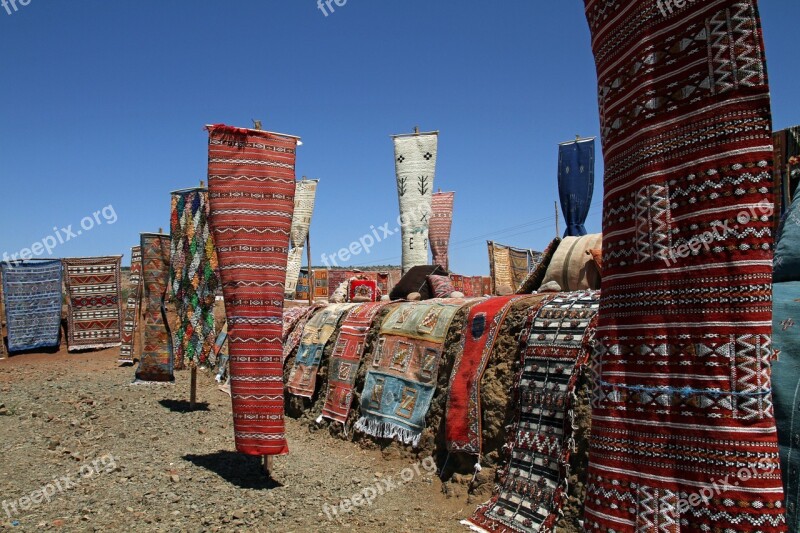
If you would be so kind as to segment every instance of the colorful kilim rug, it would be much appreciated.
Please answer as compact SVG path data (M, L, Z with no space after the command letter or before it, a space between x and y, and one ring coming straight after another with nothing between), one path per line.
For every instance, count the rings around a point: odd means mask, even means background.
M295 326L299 319L309 313L311 308L307 306L297 306L295 307L284 307L283 314L283 323L282 337L284 342Z
M302 268L299 272L298 277L296 282L294 299L297 301L302 301L307 302L309 299L309 292L310 288L308 271ZM289 252L289 256L291 256L293 252Z
M436 386L438 370L446 334L454 316L464 303L449 304L436 302L408 302L400 304L384 319L377 345L374 349L361 398L361 416L354 426L360 431L376 437L397 439L405 444L418 445L425 424L425 420Z
M328 271L323 269L313 270L314 286L314 299L327 299L329 296Z
M172 339L166 314L166 305L170 267L170 237L167 235L143 233L141 237L143 294L143 335L142 350L135 380L142 382L174 382L174 368Z
M331 296L341 284L348 281L351 278L357 275L357 273L353 271L343 270L330 270L328 273L328 281L329 291Z
M477 297L484 296L482 280L482 276L474 276L470 278L470 282L471 286L472 296Z
M355 304L334 304L324 308L313 316L305 325L300 346L296 357L295 364L291 372L287 386L288 392L296 396L313 398L316 387L316 380L322 359L323 353L344 314L353 308Z
M62 265L60 260L53 261L5 262L0 263L2 271L3 293L6 314L8 345L9 352L32 350L39 348L59 346L62 303Z
M586 531L782 531L786 529L771 388L772 157L770 102L760 21L755 0L719 0L689 3L681 9L649 0L585 0L597 69L605 163L603 233L603 288L594 362L592 421L585 519ZM723 492L707 496L711 483L729 481Z
M63 264L68 306L68 333L67 338L69 351L85 349L100 349L119 346L121 342L121 300L120 296L121 276L120 272L121 256L78 259L64 259Z
M298 348L302 339L304 329L307 322L311 319L315 312L323 307L322 305L307 306L303 308L307 311L299 316L290 330L284 329L283 338L283 346L282 365L294 350Z
M559 246L562 241L558 236L552 241L551 241L545 249L539 256L537 262L533 268L517 289L517 294L530 294L539 289L547 273L548 267L557 251Z
M298 138L217 125L210 127L208 180L212 230L218 254L229 332L230 372L236 446L238 451L251 455L276 455L288 453L284 419L282 327L282 313L290 230L294 206L296 146Z
M509 435L507 448L510 452L492 499L478 508L472 518L463 522L478 532L554 532L566 498L569 459L573 444L573 418L572 411L577 381L589 358L589 343L599 302L599 292L550 294L545 304L532 307L520 338L522 367L515 386L516 418ZM636 531L675 531L679 530L651 528ZM617 531L635 531L628 527Z
M508 247L489 241L488 246L490 265L490 272L492 280L492 289L491 294L496 295L506 295L515 293L511 274L510 251Z
M482 279L483 290L482 293L484 295L491 295L493 294L492 289L492 278L489 276L483 276Z
M123 316L120 353L118 363L123 364L132 364L134 360L135 335L138 322L142 295L142 261L141 246L134 246L131 250L131 261L129 282L130 287Z
M351 302L355 298L369 298L369 301L377 301L381 295L378 289L377 282L373 280L355 279L349 281L348 288L348 297Z
M175 368L180 370L186 366L213 366L215 357L213 350L216 333L214 310L216 294L220 285L218 260L208 220L209 211L208 192L205 188L172 192L170 286L175 299L178 322L174 334Z
M433 264L438 265L449 271L449 266L448 251L451 232L454 200L455 192L439 192L432 195L432 209L430 223L430 244Z
M466 296L464 275L450 274L450 278L454 291L460 292Z
M323 417L345 424L350 412L354 391L354 386L362 357L365 349L366 339L374 318L391 302L373 302L359 305L350 311L344 319L337 338L331 358L326 399L322 412Z
M498 333L508 312L515 303L522 299L542 300L542 297L518 296L502 296L488 299L471 308L462 336L462 346L456 356L449 384L446 414L446 440L448 451L480 455L482 446L480 388L482 378L493 350Z
M402 252L402 268L404 273L415 266L428 264L428 242L431 211L432 192L437 158L438 133L395 136L394 141L396 176L401 220Z

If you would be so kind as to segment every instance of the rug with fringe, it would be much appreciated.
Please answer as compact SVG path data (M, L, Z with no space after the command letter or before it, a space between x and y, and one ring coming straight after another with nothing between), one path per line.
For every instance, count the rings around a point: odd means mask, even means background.
M589 359L589 349L599 305L599 292L588 291L583 293L565 293L548 295L545 304L532 307L520 337L521 368L514 387L515 419L508 436L506 461L499 475L499 481L492 499L478 508L472 517L462 523L479 532L554 532L566 498L569 460L573 447L573 407L577 382Z
M2 271L3 293L6 315L8 348L9 352L24 351L48 347L58 347L60 342L62 303L62 264L59 259L49 261L11 262L3 261L0 265Z
M79 258L63 259L65 284L68 306L67 318L68 322L67 334L68 350L73 351L85 349L103 349L120 345L122 328L120 291L121 279L120 269L122 256L113 257Z

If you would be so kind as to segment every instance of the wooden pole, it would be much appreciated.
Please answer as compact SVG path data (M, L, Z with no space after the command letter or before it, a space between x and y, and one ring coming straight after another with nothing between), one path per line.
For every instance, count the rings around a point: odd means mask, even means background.
M306 244L307 252L308 273L309 279L309 293L308 297L309 301L309 305L313 305L314 301L314 294L315 286L313 276L312 263L312 259L310 245L310 227L307 236Z
M195 364L191 365L190 391L189 410L194 411L196 404L197 377L197 368Z
M556 238L560 237L559 220L558 202L554 202L555 214L556 234Z

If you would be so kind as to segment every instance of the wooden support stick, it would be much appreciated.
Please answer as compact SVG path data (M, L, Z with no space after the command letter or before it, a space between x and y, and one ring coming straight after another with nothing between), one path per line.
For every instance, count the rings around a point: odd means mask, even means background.
M191 365L190 391L189 410L194 411L196 404L197 380L197 369L196 365Z
M273 465L273 456L263 455L263 470L265 474L268 478L272 478L272 473L271 473Z
M556 233L556 238L560 237L559 220L558 203L554 202L555 213Z
M308 271L309 281L309 293L308 297L309 301L309 305L313 305L314 301L314 297L315 285L313 277L312 263L312 259L310 245L310 227L307 236L307 242L306 240L307 254Z

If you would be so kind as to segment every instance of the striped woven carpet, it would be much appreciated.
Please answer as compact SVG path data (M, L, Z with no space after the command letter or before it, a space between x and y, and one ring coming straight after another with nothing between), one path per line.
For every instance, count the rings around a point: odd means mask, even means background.
M135 334L139 317L139 313L142 294L142 261L141 246L136 246L131 248L130 285L130 291L128 295L123 313L123 321L121 339L120 356L118 360L119 364L131 364L134 362L133 355L135 344Z
M121 280L120 272L121 256L78 259L64 259L65 286L68 298L68 350L93 349L101 349L120 345L122 328L120 288Z

